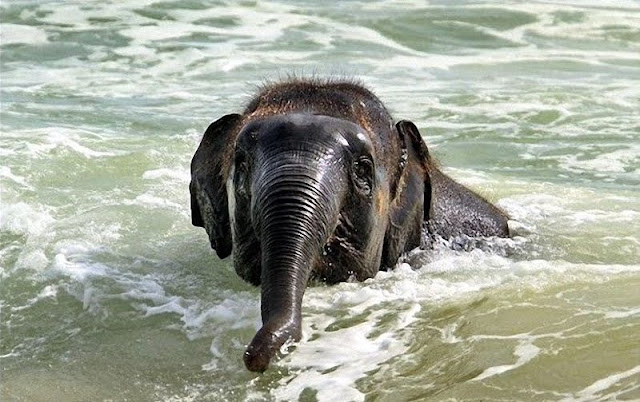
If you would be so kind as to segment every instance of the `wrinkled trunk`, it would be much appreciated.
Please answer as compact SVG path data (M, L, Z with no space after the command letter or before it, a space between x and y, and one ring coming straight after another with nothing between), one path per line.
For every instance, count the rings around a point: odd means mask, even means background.
M301 303L314 262L335 226L339 211L339 187L343 181L336 177L335 169L330 169L314 154L304 156L299 152L280 152L264 162L255 181L252 213L255 226L261 240L262 255L261 290L261 307L263 327L259 330L245 352L244 359L247 368L252 371L265 371L271 359L287 341L298 341L301 336Z

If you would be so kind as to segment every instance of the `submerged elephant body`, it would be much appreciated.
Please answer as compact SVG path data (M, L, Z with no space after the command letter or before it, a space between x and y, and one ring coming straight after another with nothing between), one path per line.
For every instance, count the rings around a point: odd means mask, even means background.
M249 104L243 114L228 114L209 126L192 160L191 203L193 225L206 228L212 246L221 259L233 254L235 270L245 280L261 287L261 308L263 325L246 350L244 358L248 370L263 371L286 340L300 340L301 304L308 280L317 279L330 283L345 281L352 277L362 280L372 277L381 269L393 267L402 254L420 246L424 226L435 236L508 236L507 216L485 200L440 172L432 160L417 128L409 121L394 122L381 101L368 90L354 83L295 80L265 87Z

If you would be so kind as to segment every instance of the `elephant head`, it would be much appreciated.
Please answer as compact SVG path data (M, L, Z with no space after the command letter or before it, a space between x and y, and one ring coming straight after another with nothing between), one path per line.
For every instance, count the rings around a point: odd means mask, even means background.
M252 101L244 113L224 116L209 126L192 161L191 203L193 224L206 228L212 246L221 259L233 254L235 270L245 280L261 287L262 325L243 355L248 370L264 371L281 346L289 340L298 341L301 336L301 303L307 284L312 278L332 283L348 280L351 276L361 281L374 276L379 269L393 266L401 254L420 245L423 223L431 211L438 212L433 202L438 196L432 192L428 151L416 127L406 120L395 125L381 102L370 92L358 85L346 83L321 83L301 81L268 87Z

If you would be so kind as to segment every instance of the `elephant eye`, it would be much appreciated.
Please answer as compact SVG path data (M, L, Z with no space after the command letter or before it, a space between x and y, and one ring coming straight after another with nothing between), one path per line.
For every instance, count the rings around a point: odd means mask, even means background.
M357 189L365 195L369 196L372 192L373 186L374 167L371 159L367 157L360 157L354 164L354 179Z

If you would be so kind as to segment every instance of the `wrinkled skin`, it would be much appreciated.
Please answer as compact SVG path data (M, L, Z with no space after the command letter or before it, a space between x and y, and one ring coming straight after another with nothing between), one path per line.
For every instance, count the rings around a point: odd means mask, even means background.
M264 371L283 343L301 338L301 303L306 286L312 278L334 284L352 278L362 280L373 277L379 270L393 267L402 254L420 246L424 227L432 234L448 238L455 236L508 236L507 216L487 201L442 173L433 162L417 128L409 120L395 123L379 99L363 87L349 82L328 82L296 80L268 86L254 98L243 113L226 115L209 126L192 160L191 204L193 225L206 228L212 246L221 259L233 254L235 269L243 279L261 288L261 310L263 324L244 354L245 364L250 371Z

